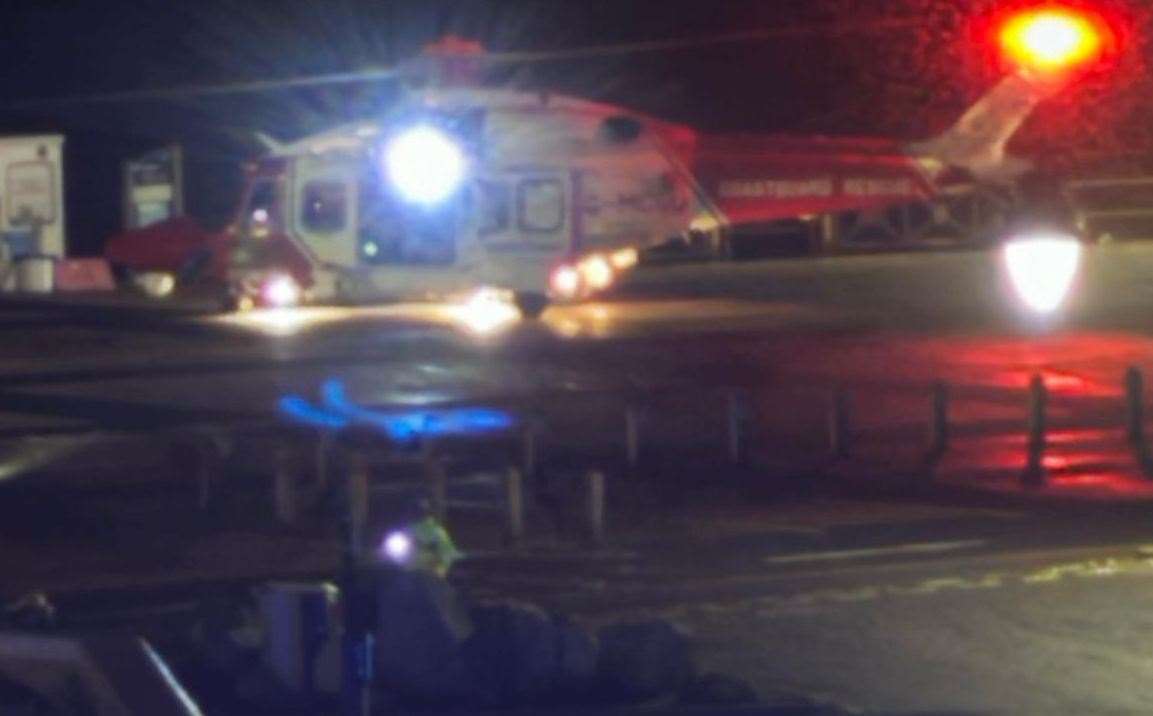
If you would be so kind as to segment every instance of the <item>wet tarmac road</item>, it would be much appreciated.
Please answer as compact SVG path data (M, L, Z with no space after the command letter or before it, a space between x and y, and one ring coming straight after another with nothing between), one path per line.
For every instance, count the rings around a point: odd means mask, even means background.
M405 406L474 399L534 400L554 409L558 441L570 435L560 405L588 394L614 395L616 404L577 422L596 423L605 440L619 440L616 411L631 400L670 424L649 430L651 440L692 441L692 424L702 425L702 441L721 429L713 389L740 388L757 427L751 437L764 454L794 456L825 451L829 392L839 387L850 393L859 454L869 471L905 471L922 458L931 385L942 380L951 390L950 416L960 459L941 468L945 474L978 472L991 484L1011 483L1021 458L1027 383L1040 373L1051 393L1050 420L1058 430L1049 465L1078 493L1145 492L1123 438L1122 376L1131 364L1153 370L1153 326L1145 326L1143 306L1153 307L1136 267L1153 267L1153 250L1121 248L1087 268L1080 293L1064 314L1046 326L1020 315L998 279L993 254L898 256L667 267L642 270L614 296L594 303L551 308L542 322L520 322L499 306L467 311L459 307L414 304L361 308L311 308L220 317L157 311L0 306L0 434L11 436L43 430L142 430L273 416L283 395L315 396L326 380L340 379L358 404Z
M1153 330L1144 326L1142 283L1113 283L1130 308L1075 304L1063 325L1039 326L1000 311L999 299L968 290L986 259L957 256L858 260L807 268L798 264L679 267L642 274L610 300L551 310L542 324L510 322L427 304L221 317L121 314L28 307L0 308L0 431L111 429L137 431L267 416L286 393L315 396L326 379L341 378L359 403L405 405L482 397L536 398L558 414L573 412L577 395L594 392L619 398L598 408L595 429L619 452L619 412L630 399L647 407L645 436L659 453L671 444L720 443L719 404L701 397L704 388L741 388L750 397L759 469L784 475L801 465L828 468L827 399L837 386L851 392L855 438L853 459L832 466L871 479L917 471L924 450L929 387L942 379L952 387L955 448L939 467L939 482L1016 485L1024 452L1025 386L1039 372L1052 392L1053 445L1047 456L1056 492L1106 503L1049 514L1047 506L1024 504L989 506L929 496L937 512L910 498L821 503L823 493L784 501L770 488L756 491L764 501L693 517L676 511L661 525L618 513L607 553L582 552L579 571L552 549L531 569L500 554L482 551L461 575L479 594L528 597L596 619L657 614L690 627L710 666L749 677L760 687L821 693L862 707L899 710L951 708L1046 713L1144 710L1152 701L1142 639L1151 584L1142 504L1116 509L1107 501L1148 497L1148 487L1122 434L1121 376L1130 364L1153 369ZM333 564L333 545L313 549L301 535L197 531L193 544L168 535L125 563L106 548L124 535L114 532L86 548L83 530L60 542L10 541L5 567L13 585L57 581L63 590L161 583L178 577L232 579L251 576L252 563L316 573ZM149 504L139 501L140 522L127 533L143 539ZM570 423L554 430L563 441L581 427Z

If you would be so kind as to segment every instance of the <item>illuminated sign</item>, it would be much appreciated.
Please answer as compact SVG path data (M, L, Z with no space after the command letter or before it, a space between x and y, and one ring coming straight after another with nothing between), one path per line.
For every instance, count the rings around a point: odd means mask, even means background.
M52 166L45 162L21 162L10 165L6 177L6 192L9 203L8 216L12 226L29 226L52 223L55 219L54 180Z

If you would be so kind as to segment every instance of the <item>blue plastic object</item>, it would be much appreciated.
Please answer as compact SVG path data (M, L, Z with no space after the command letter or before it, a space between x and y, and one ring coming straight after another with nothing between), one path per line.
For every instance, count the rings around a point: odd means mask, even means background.
M478 407L410 410L379 410L358 405L349 399L343 381L329 380L322 387L322 405L316 405L299 396L286 396L280 400L279 407L283 414L303 424L329 429L340 429L354 424L368 426L381 430L393 440L400 443L412 442L422 437L453 435L473 435L504 431L514 426L517 422L512 415L499 409Z
M33 232L16 230L3 232L0 237L6 246L9 258L14 261L23 258L40 254L37 238Z

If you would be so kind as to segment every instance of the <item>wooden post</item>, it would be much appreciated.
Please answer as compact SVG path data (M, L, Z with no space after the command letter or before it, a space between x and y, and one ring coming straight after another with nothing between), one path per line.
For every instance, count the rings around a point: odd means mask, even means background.
M948 386L942 381L938 381L932 386L931 405L931 413L929 425L928 458L929 462L935 462L947 451L949 442L949 397Z
M277 520L284 524L293 524L297 521L299 504L297 486L297 477L291 448L286 444L277 445L274 461L273 492L274 509Z
M214 474L220 466L217 457L217 450L213 439L209 436L197 442L195 454L196 458L195 475L197 490L197 506L202 510L207 508L211 500Z
M1027 456L1026 465L1021 478L1022 483L1028 486L1039 486L1046 482L1046 474L1043 462L1044 451L1046 443L1048 392L1041 375L1033 375L1029 387L1027 434Z
M1142 371L1134 365L1126 371L1124 383L1126 402L1126 428L1127 438L1134 450L1135 458L1139 468L1145 477L1153 479L1153 455L1151 455L1145 429L1144 404L1144 379Z
M524 514L524 499L523 476L521 470L515 467L510 467L506 473L505 487L506 497L506 542L511 545L517 545L523 540L525 531Z
M636 467L640 461L640 426L641 416L639 408L630 405L625 411L624 428L625 450L626 463L631 467Z
M314 475L315 489L322 492L328 485L330 477L330 455L333 438L332 432L322 429L317 435L317 439L314 448Z
M1145 443L1144 394L1144 379L1142 371L1133 365L1126 371L1125 380L1127 438L1132 445L1139 447Z
M603 545L605 540L605 474L598 470L590 470L586 475L586 502L588 526L588 537L591 544L595 546Z
M837 216L831 213L822 214L818 222L819 242L820 253L827 255L832 255L838 253L839 245L839 234L837 222Z
M743 462L745 455L745 441L746 419L744 402L739 392L734 389L727 392L726 399L727 456L730 462L737 464Z
M537 426L529 420L526 424L522 432L521 455L521 470L524 476L530 479L536 475L538 467L538 452L539 448L538 441Z
M847 459L851 453L851 434L849 408L849 397L847 391L842 388L837 388L834 392L831 399L828 420L829 442L830 456L834 459L840 460Z
M363 448L347 448L346 474L344 487L343 544L341 589L342 599L342 690L341 713L359 716L367 716L370 712L372 688L372 643L368 625L367 608L359 594L361 566L367 546L366 535L369 501L369 462Z
M425 443L423 460L426 485L428 491L430 512L437 521L445 523L447 514L447 471L445 463L436 453L436 446L432 440Z
M370 483L369 466L367 456L362 450L354 449L348 455L347 473L345 489L346 494L347 550L350 558L355 561L359 560L366 546L366 534L369 506L369 489Z

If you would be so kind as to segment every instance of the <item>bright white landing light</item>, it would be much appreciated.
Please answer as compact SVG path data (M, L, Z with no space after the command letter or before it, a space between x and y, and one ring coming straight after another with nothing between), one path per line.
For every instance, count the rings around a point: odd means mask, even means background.
M1050 313L1058 308L1067 298L1081 263L1082 246L1075 238L1061 235L1040 235L1013 239L1003 246L1003 257L1012 285L1018 296L1027 307L1038 313Z
M384 159L389 179L405 199L421 204L432 205L443 201L456 191L464 179L466 168L466 161L463 153L457 142L441 131L430 126L416 126L394 137L387 147Z

